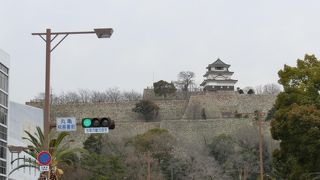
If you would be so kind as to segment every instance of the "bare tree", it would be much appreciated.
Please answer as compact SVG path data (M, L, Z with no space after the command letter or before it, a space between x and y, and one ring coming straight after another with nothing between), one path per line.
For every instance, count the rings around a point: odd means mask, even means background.
M281 89L279 85L275 84L267 84L265 85L264 85L263 89L263 93L266 94L270 94L275 95L281 92Z
M113 88L109 88L109 89L105 91L105 93L107 97L109 102L119 102L121 100L122 96L121 92L120 92L119 88L115 87Z
M193 84L194 86L194 80L195 76L194 72L188 71L181 71L178 75L178 79L175 83L177 87L178 87L183 91L189 91L189 89Z
M259 85L255 87L255 90L256 94L263 94L263 85Z
M98 102L105 102L107 101L107 97L105 93L100 92L96 91L92 91L91 94L91 100L93 103Z
M250 89L252 89L253 91L254 88L250 86L246 86L248 87L243 88L244 93L247 94Z
M89 90L80 89L78 92L79 94L79 101L82 103L87 103L91 101L91 94Z
M140 93L136 92L133 90L129 91L125 91L121 94L123 94L123 99L127 101L135 101L140 100L142 99L142 95Z
M80 99L80 98L77 92L68 92L65 96L66 101L69 103L79 103Z

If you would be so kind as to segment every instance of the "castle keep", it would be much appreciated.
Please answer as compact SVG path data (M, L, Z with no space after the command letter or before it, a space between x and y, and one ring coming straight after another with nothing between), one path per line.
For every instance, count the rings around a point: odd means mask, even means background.
M237 81L237 80L230 79L234 72L230 72L229 69L230 65L226 64L223 62L218 58L216 61L211 64L208 65L207 68L208 69L205 75L204 74L205 80L199 85L204 86L204 90L209 91L234 91L234 86Z

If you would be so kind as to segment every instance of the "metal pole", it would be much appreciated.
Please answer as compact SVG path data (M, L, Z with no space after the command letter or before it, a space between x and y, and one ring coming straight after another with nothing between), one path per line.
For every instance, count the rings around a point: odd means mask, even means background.
M50 116L50 63L51 45L51 29L47 29L46 32L46 64L45 69L46 67L45 78L45 96L44 115L44 147L43 147L45 151L48 151L49 149L49 141L48 136L50 128L49 126Z
M259 119L259 123L258 121L259 125L259 145L260 161L260 180L263 180L263 152L262 139L263 141L262 136L263 136L262 133L262 120L260 111L258 115Z
M48 138L50 130L50 67L51 49L51 29L46 29L46 63L45 82L45 96L44 115L44 148L43 146L44 151L49 151L49 138ZM46 172L47 177L49 180L50 169L49 167L49 172Z
M148 165L148 171L147 180L151 180L151 162L150 151L148 151L147 159Z

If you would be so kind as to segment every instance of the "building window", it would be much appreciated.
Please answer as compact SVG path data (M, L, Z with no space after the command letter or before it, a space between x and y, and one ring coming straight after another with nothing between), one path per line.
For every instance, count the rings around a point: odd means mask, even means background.
M0 139L7 140L7 129L5 127L1 126L0 127Z
M8 76L6 75L2 72L0 72L0 89L5 90L3 91L8 92Z
M6 159L6 155L7 151L6 148L7 150L6 145L7 147L6 143L5 143L1 141L0 142L0 158Z
M0 70L1 70L7 74L8 74L9 69L1 63L0 64Z
M0 107L0 123L1 123L5 125L7 125L7 114L8 110L2 107Z
M8 106L8 95L3 92L0 92L0 104L6 107Z
M216 70L223 70L223 67L215 67Z
M6 162L1 160L0 161L0 174L6 174ZM2 178L2 177L1 176L1 178ZM0 180L1 180L1 179L0 178Z

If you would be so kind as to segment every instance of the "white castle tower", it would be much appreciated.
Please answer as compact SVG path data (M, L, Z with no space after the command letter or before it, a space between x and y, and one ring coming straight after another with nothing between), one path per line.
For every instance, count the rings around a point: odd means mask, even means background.
M203 86L205 91L234 91L234 86L237 81L238 80L231 79L231 75L232 76L234 72L230 72L228 68L231 66L227 64L226 64L218 58L216 61L211 64L209 64L207 68L208 70L205 75L204 74L205 80L199 85Z

